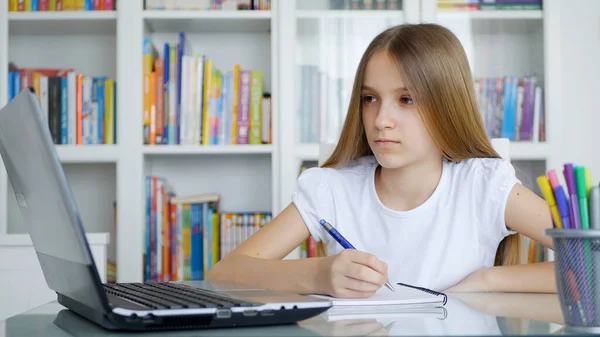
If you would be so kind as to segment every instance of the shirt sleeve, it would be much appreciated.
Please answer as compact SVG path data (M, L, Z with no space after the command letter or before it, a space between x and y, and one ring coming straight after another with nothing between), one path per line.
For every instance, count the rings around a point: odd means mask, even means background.
M481 207L480 218L485 231L493 238L502 239L505 237L517 233L506 226L505 219L505 210L509 195L514 186L521 183L519 179L517 179L513 165L508 160L498 159L486 159L481 160L478 170L475 187L478 203Z
M312 237L318 242L323 241L327 241L327 237L319 222L322 218L335 224L334 211L333 193L326 179L327 169L315 167L316 168L310 168L304 171L297 180L297 184L292 196L292 201L298 210Z

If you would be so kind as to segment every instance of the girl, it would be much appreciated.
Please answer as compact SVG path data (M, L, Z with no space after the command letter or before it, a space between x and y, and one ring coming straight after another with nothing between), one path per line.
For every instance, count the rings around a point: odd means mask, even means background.
M268 224L210 270L207 280L231 280L269 289L305 294L316 293L339 297L369 297L388 280L393 284L401 282L443 291L556 292L553 262L520 266L520 233L551 248L552 242L543 232L553 224L545 201L521 185L510 162L500 159L486 135L474 92L473 80L465 53L459 41L449 30L434 24L408 24L386 29L371 42L359 63L346 120L335 150L322 167L307 170L299 177L291 204ZM327 257L293 260L281 260L310 236L327 247ZM358 249L345 251L319 224L321 218L329 222Z

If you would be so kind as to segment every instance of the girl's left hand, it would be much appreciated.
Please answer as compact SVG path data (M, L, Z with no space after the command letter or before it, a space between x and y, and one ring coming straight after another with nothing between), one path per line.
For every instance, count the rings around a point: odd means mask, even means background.
M446 290L445 292L489 292L487 285L486 280L485 274L487 269L483 268L476 271L469 275L457 284Z

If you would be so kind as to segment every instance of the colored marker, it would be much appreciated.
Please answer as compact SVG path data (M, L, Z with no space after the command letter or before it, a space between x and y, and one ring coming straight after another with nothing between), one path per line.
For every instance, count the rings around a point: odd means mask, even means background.
M554 195L562 222L563 229L572 228L569 216L569 203L566 196L565 192L563 188L559 183L555 170L549 170L547 173L548 178L552 187L554 191Z
M591 170L588 166L588 168L585 168L585 177L586 185L587 197L589 198L593 184Z
M579 314L583 322L583 325L586 325L587 323L586 317L583 311L581 303L581 297L574 274L572 270L568 270L566 274L567 281L568 285L571 289L571 294L574 300L579 312Z
M569 212L571 223L573 228L577 229L581 229L581 224L579 210L579 206L577 192L576 188L575 175L573 165L569 163L570 164L564 164L564 169L563 174L567 185L567 189L569 194L570 208L570 212Z
M576 189L578 200L580 212L581 226L582 229L589 229L589 216L588 209L587 196L585 176L585 168L581 166L575 167Z
M590 223L590 229L600 229L600 186L592 186L590 193L589 203ZM600 290L598 293L600 294Z
M561 218L552 189L551 185L547 177L542 175L537 178L537 182L540 189L550 209L550 210L554 225L557 228L563 228Z
M590 226L591 229L598 230L600 229L600 187L596 185L591 188L589 200ZM592 267L593 272L597 275L600 271L600 240L594 239L591 243L591 251L593 263ZM594 303L600 303L600 291L596 290L595 293ZM600 309L596 313L596 324L600 323Z

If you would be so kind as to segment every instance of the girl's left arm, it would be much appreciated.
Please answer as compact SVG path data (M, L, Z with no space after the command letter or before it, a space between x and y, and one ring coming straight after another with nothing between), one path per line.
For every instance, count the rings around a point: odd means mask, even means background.
M459 292L463 291L514 292L554 293L557 291L554 270L554 262L544 262L542 263L528 264L509 266L498 266L482 269L472 274L455 286L446 291L455 291ZM545 235L544 231L552 226L552 221L549 209L546 201L520 184L516 184L510 193L507 202L505 212L505 220L507 227L542 244L547 248L553 249L552 239Z

